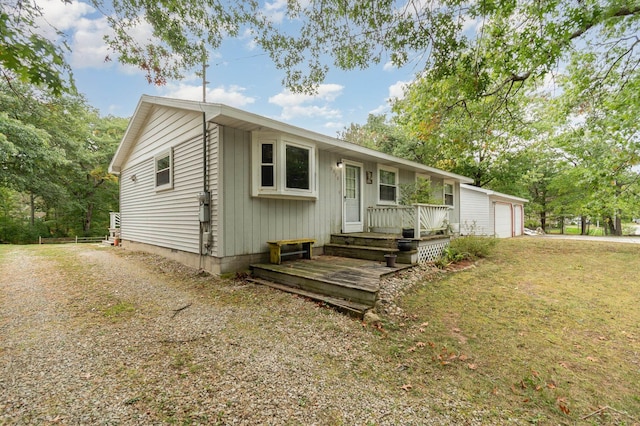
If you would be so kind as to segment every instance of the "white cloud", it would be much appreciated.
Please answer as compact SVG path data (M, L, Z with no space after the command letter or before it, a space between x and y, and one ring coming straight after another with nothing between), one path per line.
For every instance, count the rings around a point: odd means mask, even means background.
M285 106L298 105L310 102L321 101L331 102L341 95L344 88L344 86L337 84L321 84L318 88L317 93L312 95L291 92L290 90L286 90L276 95L269 98L269 102L283 107Z
M389 61L384 64L383 69L384 71L388 71L387 72L396 70L397 67L392 63L394 62Z
M253 103L257 100L244 94L245 88L234 85L227 86L220 86L213 88L208 88L206 96L207 102L218 103L240 108ZM162 90L162 96L198 101L202 101L202 86L182 83L170 84Z
M59 0L39 0L38 5L41 9L43 15L36 20L36 26L40 34L48 38L49 40L56 41L59 37L55 29L65 32L74 29L79 19L87 15L94 13L95 9L86 3L75 1L69 4Z
M105 58L110 55L110 50L103 40L103 36L112 32L108 25L106 18L92 19L81 18L75 24L75 30L71 42L71 52L70 62L73 68L105 68L113 66L110 62L105 62Z
M288 90L286 90L268 99L269 103L274 104L283 108L279 118L286 120L290 120L297 117L321 117L327 119L332 119L341 118L342 115L340 110L332 108L326 104L334 101L341 95L344 88L342 85L334 84L323 84L318 87L318 94L312 95L294 93ZM316 105L321 102L324 105Z
M275 0L273 3L266 2L263 9L263 14L267 17L270 22L278 24L282 23L284 19L285 14L287 7L287 0Z
M342 122L339 121L335 122L333 121L329 121L325 123L323 127L326 129L333 130L342 130L345 128L345 124Z
M368 114L378 115L385 114L389 112L389 108L390 109L388 104L383 104L368 112L370 113Z
M389 96L388 101L391 102L397 99L404 99L404 91L406 87L410 84L410 82L402 81L398 81L389 87Z

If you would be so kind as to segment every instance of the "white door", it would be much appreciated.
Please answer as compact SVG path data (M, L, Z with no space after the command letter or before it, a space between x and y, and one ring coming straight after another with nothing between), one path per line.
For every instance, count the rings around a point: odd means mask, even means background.
M523 206L521 205L514 205L514 236L518 236L522 235L523 227Z
M494 225L495 233L498 238L508 238L512 237L512 209L510 204L506 204L496 203L494 213Z
M347 162L343 161L343 172L342 176L343 186L343 221L342 232L348 233L351 232L363 232L363 213L362 190L362 165L358 163Z

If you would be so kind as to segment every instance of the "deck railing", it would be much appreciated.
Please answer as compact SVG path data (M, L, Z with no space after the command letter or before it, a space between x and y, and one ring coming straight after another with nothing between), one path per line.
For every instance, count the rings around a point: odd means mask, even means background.
M110 212L110 224L109 228L113 229L118 228L120 228L120 213L118 212Z
M452 206L425 204L415 204L410 206L378 206L368 207L367 212L368 227L370 231L375 229L384 232L400 233L403 228L410 228L414 229L414 235L419 236L424 232L446 229L449 212L452 208Z

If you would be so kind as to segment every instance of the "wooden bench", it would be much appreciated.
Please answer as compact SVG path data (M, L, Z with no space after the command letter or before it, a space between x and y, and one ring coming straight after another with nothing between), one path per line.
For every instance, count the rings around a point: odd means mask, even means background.
M281 260L283 256L286 256L299 254L303 254L303 258L311 259L312 255L312 246L316 241L313 239L304 239L279 240L273 241L268 241L267 243L270 249L270 262L273 264L281 264ZM282 252L281 248L288 245L302 245L302 250L287 252Z

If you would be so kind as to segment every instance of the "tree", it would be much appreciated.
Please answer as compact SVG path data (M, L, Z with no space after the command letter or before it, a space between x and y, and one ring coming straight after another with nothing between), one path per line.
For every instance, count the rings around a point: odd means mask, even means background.
M640 113L640 71L624 62L617 63L603 74L598 73L596 57L592 54L578 54L574 56L567 75L563 82L564 94L558 100L560 109L564 110L565 121L557 140L557 145L570 165L570 176L573 183L586 189L579 203L583 210L595 215L601 215L609 226L610 232L620 235L622 231L621 218L624 212L633 213L639 211L640 201L640 125L637 119ZM594 76L602 82L596 87L587 85L587 76Z
M369 114L366 123L363 125L353 123L338 134L338 137L349 142L357 144L389 154L409 159L415 161L420 161L413 153L406 152L411 143L401 129L393 123L388 121L385 115L381 115Z
M108 226L108 211L118 209L118 187L116 178L107 172L108 164L126 128L127 119L112 117L100 118L96 110L88 106L82 97L69 95L56 96L35 90L31 86L15 83L10 86L6 84L0 86L0 110L9 112L0 115L0 186L28 195L31 212L31 225L35 226L35 209L45 213L50 233L59 235L102 234Z
M150 82L162 84L205 60L207 48L217 48L225 37L234 37L246 29L285 73L284 83L296 91L312 91L325 77L331 66L349 70L363 68L388 60L399 66L415 60L439 78L456 74L467 99L494 95L498 92L508 95L523 82L531 79L538 80L555 69L566 54L586 41L601 42L598 50L603 70L622 60L637 61L640 2L636 0L588 0L529 2L508 0L461 2L457 0L399 2L387 0L373 2L322 0L310 2L288 1L284 10L277 12L287 20L283 24L269 12L276 6L256 1L195 0L187 3L176 0L125 0L112 3L112 10L99 0L91 0L91 4L107 16L114 32L108 41L123 63L136 65L145 71ZM35 17L39 14L36 0L18 0L2 6L1 39L6 40L5 53L0 59L2 66L35 83L44 83L56 88L65 68L60 69L60 52L41 38L32 38ZM152 25L154 38L144 42L137 41L133 34L143 20ZM30 75L31 68L40 71Z
M500 185L513 180L513 176L522 170L518 161L525 146L524 141L531 138L532 123L526 117L531 100L521 92L505 100L501 92L494 95L468 100L463 87L459 86L457 77L436 78L430 71L407 87L404 98L394 104L393 111L397 114L395 120L411 138L417 140L413 148L419 158L426 164L474 178L475 186Z
M68 48L65 43L57 44L38 34L36 20L43 14L35 1L29 0L17 0L0 3L0 73L8 83L16 77L20 82L44 86L52 91L55 95L59 95L73 87L70 67L63 57ZM70 4L71 0L62 0Z

